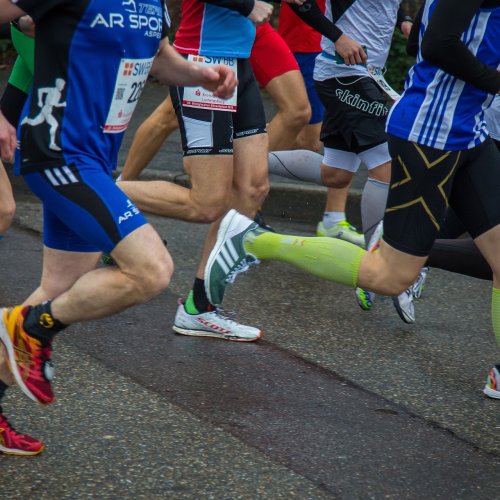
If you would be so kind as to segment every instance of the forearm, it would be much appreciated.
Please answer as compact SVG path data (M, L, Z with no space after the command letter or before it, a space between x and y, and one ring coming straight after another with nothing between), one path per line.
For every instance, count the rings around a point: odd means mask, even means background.
M397 13L396 27L401 31L402 31L402 24L405 22L409 22L413 23L413 21L412 17L406 14L404 10L400 7Z
M162 83L167 85L182 86L186 86L198 84L198 66L188 61L183 57L172 47L167 42L162 44L160 51L157 56L152 67L151 74Z
M416 57L418 53L420 31L423 13L424 7L423 5L419 10L414 20L412 28L408 39L406 48L407 54L411 56Z
M255 0L201 0L207 3L212 4L221 7L236 11L243 15L244 17L248 17L254 8Z
M343 33L335 24L326 17L324 15L315 0L307 0L301 5L289 4L290 7L297 16L307 24L327 38L334 42L338 40Z
M13 158L17 141L16 138L16 131L12 125L6 119L0 110L0 159L5 159L11 161Z
M22 16L26 15L26 13L16 6L9 0L0 0L0 24L7 23L12 21Z
M483 0L469 0L460 3L455 0L441 0L433 13L423 38L421 49L423 58L452 75L489 93L498 93L500 89L500 73L482 62L473 54L461 40L462 35L470 24L473 18L483 3Z

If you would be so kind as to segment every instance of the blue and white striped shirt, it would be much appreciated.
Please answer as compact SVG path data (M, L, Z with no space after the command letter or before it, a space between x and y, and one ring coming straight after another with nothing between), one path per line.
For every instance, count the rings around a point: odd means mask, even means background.
M423 145L443 150L461 150L473 148L483 142L488 134L484 119L484 111L491 105L494 96L445 72L422 58L420 50L416 63L410 70L402 97L392 108L387 121L387 133ZM462 35L461 40L476 57L490 67L500 69L500 8L480 8ZM424 10L420 30L420 42L430 18L438 0L427 0Z

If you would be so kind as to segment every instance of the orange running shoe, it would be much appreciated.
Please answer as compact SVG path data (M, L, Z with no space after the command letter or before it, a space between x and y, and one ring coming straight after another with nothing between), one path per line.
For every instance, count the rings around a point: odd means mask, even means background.
M41 453L44 449L44 443L28 435L22 434L16 431L9 423L4 415L0 411L0 453L25 456L33 456Z
M43 346L41 342L26 333L23 327L24 318L29 308L28 306L15 306L17 307L0 309L0 339L7 349L10 369L22 391L31 399L42 404L52 404L55 399L51 385L51 381L53 377L53 366L50 360L51 350L50 344Z

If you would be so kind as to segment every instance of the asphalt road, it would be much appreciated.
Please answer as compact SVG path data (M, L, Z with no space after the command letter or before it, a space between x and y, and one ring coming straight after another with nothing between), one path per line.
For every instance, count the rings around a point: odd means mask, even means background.
M405 325L394 312L390 300L381 298L369 314L359 309L350 290L316 279L283 264L266 263L242 276L228 290L226 308L238 310L240 320L262 327L265 338L254 345L176 336L170 328L179 297L185 295L190 286L205 230L203 226L154 218L150 219L166 240L177 267L170 289L151 302L111 318L71 327L58 337L53 355L59 373L54 385L59 401L49 409L36 407L16 390L9 393L5 407L17 427L44 438L48 449L35 460L0 456L1 482L0 499L32 495L43 498L331 498L485 499L500 498L500 433L499 402L484 398L481 390L488 368L499 359L488 318L489 283L432 270L424 296L417 305L417 324ZM19 202L16 226L0 245L0 304L18 303L37 284L40 262L40 212L38 204L23 199ZM314 227L277 218L271 220L280 231L311 233Z
M15 389L6 397L5 410L18 428L46 440L47 451L33 459L0 456L0 499L28 497L50 498L309 499L318 498L365 499L500 499L500 429L499 402L486 399L481 391L489 367L500 360L489 322L490 283L431 270L424 297L417 305L417 324L405 325L395 313L390 299L379 298L373 311L366 313L357 308L352 291L312 277L282 264L266 263L239 278L227 293L226 308L236 310L240 320L263 328L265 338L256 345L177 336L170 330L179 297L184 297L192 282L206 227L155 218L150 219L167 240L177 268L170 288L154 301L108 319L73 326L57 338L54 357L59 373L54 385L59 400L50 408L36 407ZM15 226L0 244L0 305L21 301L38 283L41 259L41 210L16 181L18 208ZM282 232L312 234L325 196L322 189L275 179L265 210L271 223ZM183 180L179 135L173 133L145 176ZM148 85L119 155L122 165L136 127L167 93L163 87ZM356 221L359 197L354 196L352 220ZM272 116L273 106L265 95L267 112ZM363 172L355 182L362 186ZM0 88L6 75L0 72Z

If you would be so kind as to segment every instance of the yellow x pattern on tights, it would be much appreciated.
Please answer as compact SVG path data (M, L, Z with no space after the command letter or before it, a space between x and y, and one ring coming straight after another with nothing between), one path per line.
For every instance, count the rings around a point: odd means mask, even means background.
M437 230L440 228L437 220L423 196L419 196L403 204L387 208L385 212L391 212L403 209L415 205L420 204ZM413 143L413 145L422 159L426 169L430 170L439 165L440 165L450 156L451 152L449 151L444 154L433 161L429 160L418 144ZM442 181L438 183L437 188L444 200L446 207L449 205L444 187L450 178L454 173L460 159L461 153L460 151L457 156L454 164ZM401 181L395 182L391 185L391 189L394 189L410 183L413 181L412 177L401 156L398 156L398 161L402 168L405 175Z

